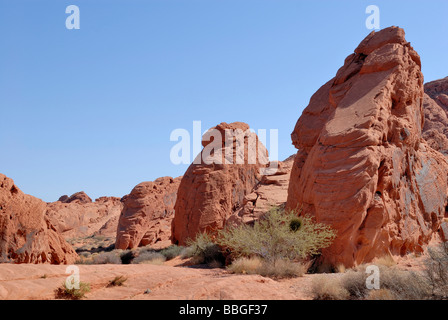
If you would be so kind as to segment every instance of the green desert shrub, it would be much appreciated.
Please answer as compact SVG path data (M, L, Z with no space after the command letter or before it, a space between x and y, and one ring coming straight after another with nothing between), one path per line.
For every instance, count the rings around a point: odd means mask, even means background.
M258 256L274 265L279 261L286 260L304 259L312 255L318 254L321 249L329 246L335 238L335 231L328 226L320 223L313 222L311 217L307 216L298 217L296 211L287 211L277 208L273 208L261 219L255 222L253 226L243 224L236 227L228 227L218 233L217 243L223 247L229 249L235 258L243 256L247 257Z

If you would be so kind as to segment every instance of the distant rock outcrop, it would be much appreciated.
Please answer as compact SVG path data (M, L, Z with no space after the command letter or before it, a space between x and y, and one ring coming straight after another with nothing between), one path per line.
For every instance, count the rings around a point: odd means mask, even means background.
M423 136L432 148L448 156L448 77L443 79L438 80L427 83L424 86L425 93L424 98L424 102L425 124L423 130Z
M405 254L409 252L420 252L439 228L445 214L448 164L444 156L431 148L422 137L424 117L423 108L424 96L420 57L406 40L402 28L391 27L368 35L351 55L346 58L345 63L334 78L321 87L312 97L309 104L298 121L292 135L293 144L299 149L292 170L288 194L287 208L292 209L302 206L304 213L313 215L317 221L331 225L337 230L337 238L330 248L323 250L320 262L335 266L341 263L348 267L368 261L385 254Z
M1 174L0 175L0 262L70 264L74 262L78 256L71 246L61 237L45 215L46 207L46 203L34 197L25 194L15 186L13 180Z
M90 198L83 192L79 192L69 197L61 197L62 201L58 201L47 204L47 208L46 215L59 233L63 235L65 239L72 238L77 238L95 235L101 235L111 237L115 237L118 223L118 218L123 208L123 204L120 198L114 197L101 197L92 202Z
M152 182L145 182L141 183L134 188L129 195L124 198L124 207L119 218L115 248L120 249L130 249L156 243L160 241L168 241L171 237L171 223L174 216L174 206L181 178L161 177Z
M185 173L180 184L175 207L175 215L172 226L172 242L183 246L189 238L194 239L197 233L209 230L214 230L222 228L227 220L239 207L243 206L246 197L258 183L261 179L260 169L266 167L268 163L267 151L254 132L250 132L248 124L237 122L228 124L222 123L208 131L204 136L202 142L204 148ZM211 145L214 150L210 152Z

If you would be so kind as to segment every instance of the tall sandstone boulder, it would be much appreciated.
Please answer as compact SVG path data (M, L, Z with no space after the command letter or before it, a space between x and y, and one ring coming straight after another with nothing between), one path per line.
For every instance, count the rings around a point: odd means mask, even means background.
M130 194L124 197L124 206L118 221L115 249L131 249L140 246L152 245L163 241L169 243L171 236L171 225L174 215L174 207L181 178L161 177L152 182L144 182L134 187Z
M240 207L244 204L245 196L249 194L261 179L260 169L265 168L269 162L266 149L255 133L249 131L249 125L241 122L236 122L228 124L224 122L209 130L203 137L202 142L204 148L187 170L181 181L175 206L175 215L172 225L172 242L181 245L185 245L188 239L194 239L198 232L211 231L221 229L229 217ZM214 152L208 153L213 143ZM218 131L220 135L214 136Z
M405 39L404 31L397 27L391 27L367 36L346 60L333 79L320 88L312 97L309 104L299 119L291 136L294 145L299 149L292 170L288 193L287 209L303 208L303 213L313 215L317 221L331 225L337 232L337 237L331 247L323 250L320 262L334 266L341 263L348 267L368 261L385 254L403 255L409 252L420 252L438 230L445 214L448 164L443 155L432 149L422 137L422 130L424 122L423 103L424 96L420 57Z
M46 203L34 197L25 194L16 187L12 179L0 174L0 262L70 264L74 262L78 256L71 246L63 239L49 221L45 214L46 210Z

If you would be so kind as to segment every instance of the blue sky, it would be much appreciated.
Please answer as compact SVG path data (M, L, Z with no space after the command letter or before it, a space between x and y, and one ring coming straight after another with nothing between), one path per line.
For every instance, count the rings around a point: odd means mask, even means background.
M168 140L173 129L182 128L192 131L193 120L201 120L203 131L221 122L244 121L254 129L279 129L279 158L283 159L295 152L290 140L290 133L312 94L322 85L334 76L344 60L370 31L365 27L366 7L372 3L380 8L381 28L397 25L405 29L407 38L421 56L426 82L448 76L447 42L448 20L448 2L444 0L420 1L392 1L216 0L60 0L46 1L0 0L0 153L0 172L12 178L23 191L47 201L55 201L61 195L83 190L92 197L126 195L138 183L162 176L180 176L187 169L187 165L175 165L170 162L170 150L175 143ZM67 30L65 8L72 3L80 8L81 26L80 30Z

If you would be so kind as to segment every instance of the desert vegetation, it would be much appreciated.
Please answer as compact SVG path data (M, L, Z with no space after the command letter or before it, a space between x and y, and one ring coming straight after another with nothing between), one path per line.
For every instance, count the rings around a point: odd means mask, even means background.
M183 257L191 257L195 263L215 264L224 263L226 255L228 261L233 261L228 267L228 271L232 273L257 274L274 278L287 278L301 276L307 271L309 258L318 255L321 249L329 246L337 234L328 226L313 222L309 216L300 216L294 211L286 211L282 208L274 207L265 214L263 218L257 221L252 225L243 224L238 226L227 227L213 235L205 233L199 233L194 240L187 241L188 246L183 252Z
M404 270L397 268L392 258L382 258L378 259L372 263L378 266L379 271L380 289L368 289L366 285L366 279L368 275L366 272L367 265L362 265L346 271L342 274L326 274L318 275L313 280L313 284L312 288L314 299L321 300L340 300L344 299L361 300L444 300L448 299L448 243L443 243L437 247L428 247L428 256L424 260L421 270L416 271Z

